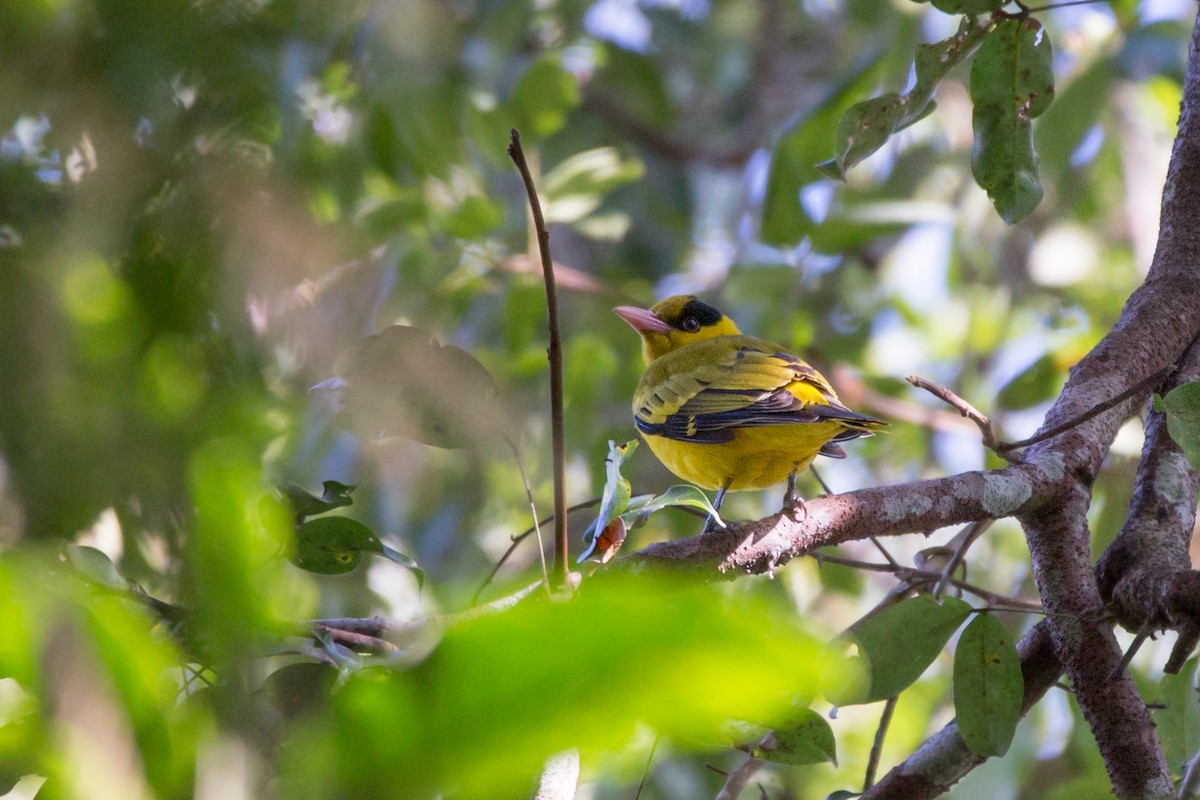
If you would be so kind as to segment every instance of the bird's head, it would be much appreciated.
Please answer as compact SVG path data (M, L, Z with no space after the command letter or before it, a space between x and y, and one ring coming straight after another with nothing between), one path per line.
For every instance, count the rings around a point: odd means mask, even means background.
M647 364L661 356L687 344L720 336L735 335L741 333L732 321L715 308L690 295L679 295L665 299L649 309L627 306L614 307L614 312L634 328L642 338L643 355Z

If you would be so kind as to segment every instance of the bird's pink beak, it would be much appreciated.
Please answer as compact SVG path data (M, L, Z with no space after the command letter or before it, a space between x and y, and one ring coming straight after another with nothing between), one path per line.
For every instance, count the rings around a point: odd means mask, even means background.
M618 306L612 310L640 334L652 333L667 334L671 332L672 328L649 310L630 306Z

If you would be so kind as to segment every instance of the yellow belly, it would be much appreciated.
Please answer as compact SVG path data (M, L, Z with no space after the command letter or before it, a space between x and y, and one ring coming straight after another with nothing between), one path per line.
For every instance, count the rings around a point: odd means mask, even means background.
M700 444L653 436L644 436L651 450L670 471L684 480L707 489L719 489L728 482L730 491L763 488L782 482L794 469L798 472L808 467L822 446L846 428L835 422L745 428L737 430L732 441L718 444Z

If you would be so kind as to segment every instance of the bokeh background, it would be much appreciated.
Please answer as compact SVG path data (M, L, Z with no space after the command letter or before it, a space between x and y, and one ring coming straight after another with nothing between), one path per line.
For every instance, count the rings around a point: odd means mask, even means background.
M850 459L820 466L835 492L991 466L973 426L902 380L913 372L950 387L990 416L1008 440L1031 434L1074 363L1109 329L1150 265L1194 5L1186 0L1120 0L1037 12L1055 48L1056 100L1034 127L1046 197L1029 220L1007 227L970 176L971 109L961 68L939 86L936 110L836 184L812 167L830 156L836 119L849 104L909 83L914 46L953 35L959 20L911 0L346 0L38 0L0 4L0 550L8 561L70 542L94 545L155 598L193 601L222 634L217 650L235 661L255 643L227 622L384 614L398 621L463 610L530 513L510 453L492 441L455 451L353 431L321 384L348 346L394 322L418 326L476 356L494 376L540 512L551 508L545 298L521 183L505 152L511 127L520 129L549 218L564 337L568 502L600 496L609 441L634 439L628 402L642 368L637 337L610 310L683 292L700 294L753 333L788 345L829 375L849 406L893 421L889 434L852 444ZM358 486L348 513L415 558L428 575L423 591L406 569L380 560L347 576L311 577L272 557L287 529L250 513L288 481L315 491L327 478ZM1103 769L1069 695L1053 692L1022 725L1010 756L978 770L954 796L1071 798L1107 791ZM827 637L859 617L890 589L892 578L802 559L769 578L742 579L721 591L764 601ZM165 777L140 778L135 757L126 778L159 797L213 785L230 757L245 767L219 797L270 790L278 762L252 744L232 700L217 700L188 724L198 761L176 753ZM72 675L34 690L48 668L45 652L27 663L27 680L0 679L0 745L7 774L19 775L35 749L71 763L70 715L54 714ZM817 798L860 783L879 708L845 708L836 723L840 764L763 771L769 797ZM711 797L738 753L662 740L641 797ZM902 697L883 752L885 769L951 718L947 659ZM1003 520L970 552L969 577L1001 594L1036 598L1019 527ZM605 758L584 763L583 798L632 797L655 731L644 726L615 737ZM1142 437L1130 421L1096 487L1091 520L1098 549L1114 535L1124 514ZM532 538L521 546L482 596L494 599L535 579L539 564ZM633 534L627 548L697 532L697 518L667 510ZM635 494L659 492L676 482L643 449L626 470ZM781 493L731 495L725 513L747 519L776 511ZM10 588L37 645L55 614ZM955 533L941 531L887 543L902 562ZM1133 665L1153 696L1162 654L1149 646ZM613 703L639 674L637 663L611 663ZM119 659L102 668L81 655L78 669L121 684ZM842 555L877 560L871 545L852 545ZM573 548L590 518L572 517ZM1014 634L1032 620L1009 614Z

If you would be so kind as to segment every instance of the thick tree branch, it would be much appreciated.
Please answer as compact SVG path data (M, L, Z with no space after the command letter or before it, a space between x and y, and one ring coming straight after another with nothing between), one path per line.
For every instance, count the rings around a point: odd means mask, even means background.
M1151 410L1147 418L1146 439L1126 522L1097 567L1101 594L1119 621L1128 628L1180 629L1185 646L1189 632L1200 629L1200 573L1190 569L1189 546L1195 523L1200 473L1193 469L1179 447L1168 434L1165 415ZM1188 349L1177 373L1161 387L1162 394L1184 382L1200 380L1200 340ZM1186 659L1191 647L1184 647L1181 658Z

